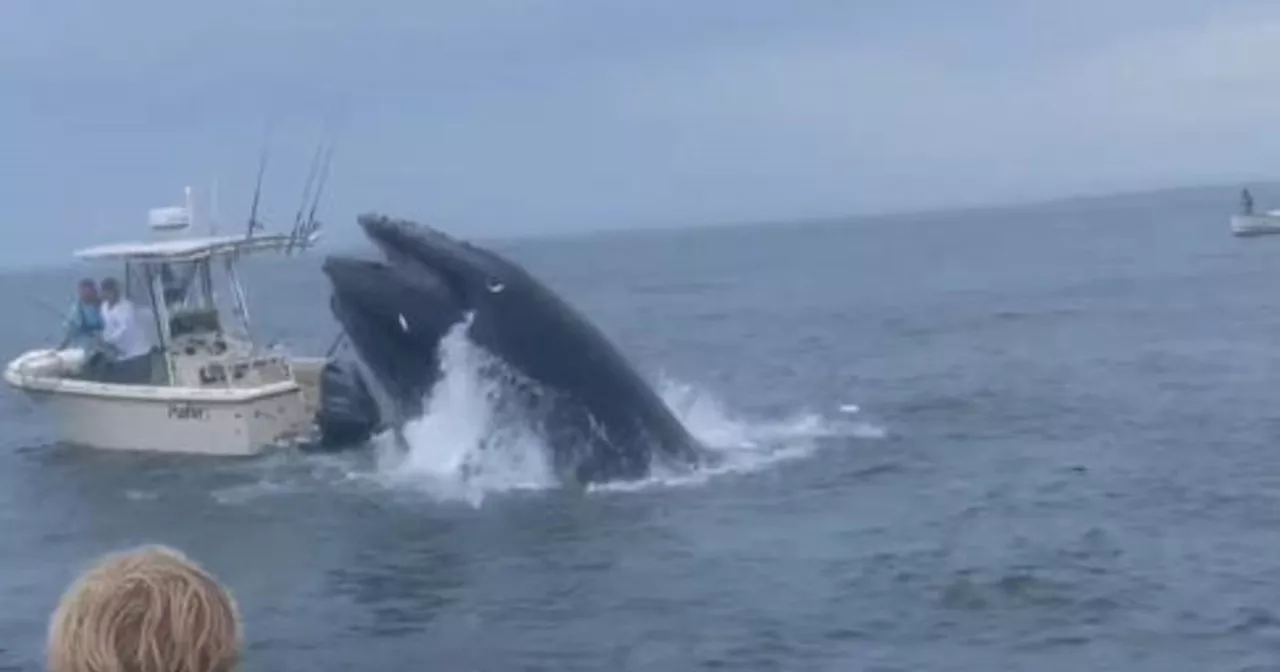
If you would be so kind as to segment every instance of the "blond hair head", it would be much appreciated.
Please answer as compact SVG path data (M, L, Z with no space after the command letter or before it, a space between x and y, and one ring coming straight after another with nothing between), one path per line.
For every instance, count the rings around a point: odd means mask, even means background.
M241 650L241 635L238 608L232 596L206 571L178 551L160 546L148 546L106 556L68 588L50 621L47 656L49 672L230 672L238 666Z

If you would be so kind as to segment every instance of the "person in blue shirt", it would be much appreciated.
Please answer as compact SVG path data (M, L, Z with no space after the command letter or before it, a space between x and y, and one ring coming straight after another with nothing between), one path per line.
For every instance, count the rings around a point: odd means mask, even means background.
M104 325L101 309L101 302L96 283L91 279L83 279L79 284L79 298L71 307L65 323L65 336L59 349L64 349L73 344L91 350L97 348L101 341Z

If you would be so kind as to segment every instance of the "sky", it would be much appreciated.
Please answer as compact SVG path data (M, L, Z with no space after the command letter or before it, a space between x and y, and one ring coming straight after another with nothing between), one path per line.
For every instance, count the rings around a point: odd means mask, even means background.
M240 231L247 216L259 152L269 122L271 155L264 187L265 213L279 228L294 217L314 144L331 136L337 144L321 214L336 241L358 241L355 214L374 210L428 221L460 235L483 237L604 229L772 221L942 208L1180 185L1275 179L1280 173L1280 2L1253 0L898 0L892 3L857 0L379 0L227 0L188 4L167 0L1 0L0 16L0 265L66 260L77 246L144 236L148 208L180 203L187 184L203 199L217 179L220 227Z

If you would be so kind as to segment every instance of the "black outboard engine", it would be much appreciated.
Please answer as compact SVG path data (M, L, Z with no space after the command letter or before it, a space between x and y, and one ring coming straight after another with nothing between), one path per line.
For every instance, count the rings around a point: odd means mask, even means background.
M320 403L315 420L320 433L319 449L336 450L358 446L369 440L379 428L382 420L377 404L356 364L350 361L330 360L322 370L320 382Z

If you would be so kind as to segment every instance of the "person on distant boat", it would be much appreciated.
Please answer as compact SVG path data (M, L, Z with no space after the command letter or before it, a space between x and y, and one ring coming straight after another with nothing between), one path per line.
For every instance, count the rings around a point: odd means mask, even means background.
M101 282L101 294L103 301L103 341L112 349L115 359L111 367L111 377L121 379L115 382L147 382L151 376L151 341L139 322L134 304L122 295L119 283L114 277L108 277Z
M79 284L79 295L77 301L72 305L65 323L65 336L58 349L64 349L73 345L89 350L96 349L100 344L104 328L104 321L101 309L101 301L96 285L92 279L82 279Z
M1252 216L1254 211L1254 201L1249 189L1246 188L1242 190L1241 201L1243 215Z

